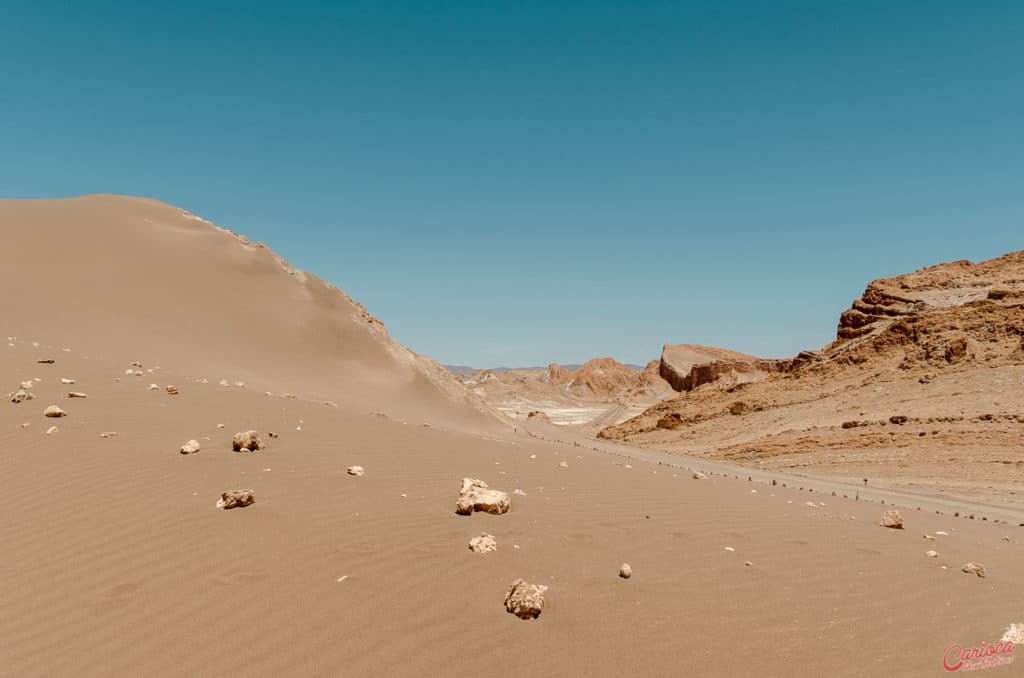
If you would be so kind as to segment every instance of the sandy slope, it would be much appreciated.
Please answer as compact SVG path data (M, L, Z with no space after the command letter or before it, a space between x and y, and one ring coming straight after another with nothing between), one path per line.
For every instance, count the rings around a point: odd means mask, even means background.
M177 209L154 201L116 196L90 196L64 200L0 201L0 266L8 292L0 300L5 337L33 332L60 347L72 345L83 355L116 356L126 364L137 359L149 367L176 365L192 370L184 376L244 382L249 389L289 393L357 408L400 412L411 418L441 418L456 426L487 425L463 406L467 394L442 367L411 352L388 338L383 325L339 290L309 274L297 270L265 248Z
M166 240L182 248L168 259L116 269L129 291L113 290L89 271L82 250L19 240L17 255L4 248L5 273L25 258L18 300L5 295L3 319L15 346L0 346L0 377L13 391L22 380L38 378L33 401L0 403L0 453L4 469L0 499L0 676L325 676L438 675L557 676L938 675L948 645L997 641L1009 623L1024 621L1024 581L1019 572L1024 530L1011 525L906 509L907 530L893 531L877 526L882 505L717 475L696 482L684 468L616 456L576 441L561 445L499 428L481 435L478 412L396 357L360 332L358 310L335 301L334 317L298 317L294 302L309 303L308 289L255 260L231 236L195 235L180 223ZM462 476L480 477L503 490L523 489L506 515L455 516L454 501ZM503 610L504 589L518 576L551 586L541 618L523 622ZM225 301L283 321L266 326L278 343L247 342L220 318ZM203 295L183 272L177 294L167 291L174 261L203 259L208 246L255 268L254 278L234 279L234 269L213 257L194 272L210 289ZM147 239L118 232L89 249L93 265L113 265L104 253L139 250ZM231 433L249 428L280 433L264 450L249 454L230 451ZM256 491L256 504L229 512L214 507L221 491L245 487ZM304 322L336 331L322 353L307 354L324 339L288 329ZM466 542L484 530L498 538L497 553L473 554ZM138 377L123 374L130 360L160 360L159 372ZM984 580L958 571L970 559L986 564ZM190 437L200 440L203 451L183 457L177 448ZM46 300L61 289L93 308ZM250 379L245 389L217 386L220 375ZM391 416L373 415L355 400L388 404ZM313 372L335 349L334 378ZM71 412L59 421L41 416L49 403ZM178 396L147 388L150 382L178 385ZM264 396L262 390L297 392L296 400ZM623 561L633 564L632 580L616 576ZM322 397L348 395L340 407L325 406ZM270 280L256 301L248 293L259 280ZM345 474L351 463L366 467L363 478ZM6 245L17 229L0 220ZM69 389L88 393L86 399L66 399Z

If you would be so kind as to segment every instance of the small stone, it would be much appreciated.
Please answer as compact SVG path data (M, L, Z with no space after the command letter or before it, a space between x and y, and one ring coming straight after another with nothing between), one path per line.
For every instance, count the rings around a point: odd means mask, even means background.
M222 493L221 498L217 503L216 506L225 510L230 509L249 506L254 502L254 494L252 490L242 489L244 490L235 490Z
M243 432L239 432L234 435L232 445L234 451L255 451L263 448L264 445L258 432L254 430Z
M707 479L707 475L700 471L694 471L692 475L692 478L696 480L705 480Z
M298 397L294 394L288 393L284 393L281 397L285 399L295 400Z
M160 387L156 384L155 383L151 383L148 388L150 390L159 390Z
M746 561L744 566L751 567L753 566L753 562L751 561Z
M624 563L620 566L619 573L620 578L629 579L632 575L632 571L631 567L628 563Z
M223 429L225 428L225 424L217 424L217 428L219 429Z
M469 542L469 549L477 553L485 553L492 552L497 550L497 544L494 536L486 533L481 533L480 536L472 538Z
M196 453L200 451L200 445L198 441L194 439L188 441L180 447L180 453L184 455Z
M20 390L11 395L11 402L17 404L34 398L34 395L24 390Z
M47 407L44 411L44 416L48 417L57 418L66 416L67 412L55 405L52 405Z
M75 383L75 380L70 378L61 378L59 383L66 385L70 385Z
M100 434L100 437L105 438L110 438L115 436L118 435L117 432L104 432Z
M87 394L82 392L68 392L67 395L68 398L88 398Z
M559 467L562 468L567 468L570 466L569 465L567 461L563 461L559 463Z
M934 550L928 550L924 555L928 558L936 558L938 557L938 553Z
M726 551L731 552L735 552L735 548L730 546L728 546L723 549Z
M26 390L31 389L34 385L34 381L32 380L28 380L21 382L20 387L20 388Z
M179 392L175 385L167 385L165 388L166 393L171 395L175 395L179 394Z
M978 563L972 562L962 565L962 570L964 573L973 574L981 578L986 578L986 571L984 566Z
M356 465L348 467L347 472L349 475L358 476L362 476L365 474L365 470L362 466Z
M58 432L58 427L56 426L51 426L46 432L47 436Z
M935 537L931 535L925 534L923 536L924 539L932 541L935 541Z
M1010 642L1015 645L1024 645L1024 623L1018 624L1010 624L1010 625L1005 632L1000 642Z
M879 524L884 527L895 529L903 529L903 519L901 513L891 508L884 513Z
M228 387L230 386L229 382L225 379L221 379L219 382L220 387L221 386Z
M279 434L275 432L271 431L272 432L268 432L268 437L273 438L278 438L279 436Z
M514 581L507 591L504 603L507 611L523 619L536 619L541 613L545 604L544 594L548 588L547 586L530 584L520 578Z

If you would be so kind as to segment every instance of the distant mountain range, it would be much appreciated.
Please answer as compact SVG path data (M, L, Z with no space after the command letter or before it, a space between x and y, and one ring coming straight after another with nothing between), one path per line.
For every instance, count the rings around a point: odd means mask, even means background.
M478 368L461 365L443 365L453 376L465 376L484 369L488 369L493 372L524 371L539 371L546 370L548 366L520 367L502 367ZM570 371L577 371L583 364L560 364L559 366ZM644 366L632 364L623 364L629 368L638 371L644 370Z

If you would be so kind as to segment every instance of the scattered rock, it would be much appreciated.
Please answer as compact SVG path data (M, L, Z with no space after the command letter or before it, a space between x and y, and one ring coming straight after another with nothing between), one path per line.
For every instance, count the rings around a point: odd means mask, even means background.
M51 426L46 432L47 436L58 432L58 427L56 426Z
M631 567L628 563L624 563L620 566L619 573L620 578L629 579L632 575L632 571Z
M1024 623L1018 624L1011 624L1002 637L1000 642L1011 642L1015 645L1024 645Z
M44 411L44 415L47 417L57 418L66 416L68 413L56 405L52 405L47 407Z
M567 468L570 466L569 465L567 461L563 461L559 463L559 467L562 468Z
M264 444L258 432L254 430L236 433L233 438L233 451L255 451L263 448Z
M964 573L973 574L981 578L986 578L986 572L985 567L981 564L973 562L969 562L962 566L962 570Z
M88 398L87 394L82 392L68 392L67 395L68 398Z
M485 482L477 479L464 478L456 507L456 513L463 515L469 515L475 511L479 511L499 515L507 512L511 508L508 493L490 489Z
M903 529L903 519L901 513L893 508L885 512L882 517L880 523L881 526L894 529Z
M23 390L20 390L11 395L11 402L17 404L34 398L34 395Z
M271 431L272 432L268 432L268 437L273 438L278 438L279 436L279 434L275 432Z
M923 536L924 539L932 541L935 541L935 537L931 535L925 534Z
M167 394L175 395L179 394L179 392L175 385L168 385L164 388Z
M20 388L26 390L31 389L34 385L34 381L32 380L28 380L21 382L20 387Z
M746 561L744 566L751 567L753 566L753 562L751 561Z
M42 364L54 364L55 360L53 359L40 359L42 360L37 360L37 363Z
M924 555L928 558L936 558L938 557L938 553L934 550L928 550Z
M66 385L70 385L75 383L75 380L70 378L61 378L59 383Z
M200 451L200 445L198 441L194 439L188 441L180 447L180 453L184 455L196 453Z
M252 490L242 489L244 490L235 490L222 493L221 498L217 503L216 506L225 510L240 507L245 507L254 503L254 494Z
M898 415L893 416L889 417L889 422L895 425L901 425L905 424L908 420L908 416Z
M530 584L520 578L514 581L509 588L506 594L504 603L507 611L523 619L536 619L541 613L545 603L544 594L548 588L547 586Z
M497 544L494 536L486 533L481 533L480 536L472 538L469 542L469 549L477 553L485 553L492 552L497 550Z
M220 387L221 386L228 387L230 386L229 382L225 379L221 379L219 382Z
M285 399L290 399L294 400L298 397L294 394L288 393L284 393L281 397Z
M365 474L365 470L362 466L356 465L348 467L347 472L349 475L358 476L362 476Z
M692 475L692 478L696 480L705 480L707 479L707 475L702 472L698 471L694 471Z
M143 366L142 362L136 361L132 361L130 364L131 367L136 368L142 368Z
M118 435L117 432L104 432L100 434L100 437L105 438L110 438L115 436Z
M148 388L150 390L159 390L159 386L156 384L155 383L151 383Z

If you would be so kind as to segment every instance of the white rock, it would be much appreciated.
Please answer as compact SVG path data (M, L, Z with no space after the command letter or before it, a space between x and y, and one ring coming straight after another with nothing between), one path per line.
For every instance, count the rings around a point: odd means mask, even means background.
M151 383L148 388L150 390L159 390L160 387L156 384L155 383Z
M629 579L632 575L632 571L631 567L628 563L624 563L620 566L619 573L620 578Z
M183 444L180 448L180 453L184 455L196 453L200 451L200 444L196 439L192 439Z
M56 426L51 426L46 432L47 436L58 432L58 427Z
M932 550L928 550L924 555L928 558L937 558L939 554L936 551Z
M55 405L52 405L47 407L44 411L44 416L55 418L67 416L67 412Z
M705 480L707 479L707 475L700 471L694 471L692 475L692 478L696 480Z
M890 509L884 513L879 524L884 527L895 529L903 529L903 518L900 512L894 509Z
M517 579L510 586L506 594L504 603L507 611L523 619L536 619L541 613L545 603L544 594L547 590L548 586L530 584L521 579Z
M560 468L568 468L569 466L568 462L566 461L562 461L559 465Z
M1015 645L1024 645L1024 623L1018 624L1011 624L1002 637L1000 642L1011 642Z
M480 536L472 538L469 542L469 549L477 553L485 553L492 552L497 550L497 544L494 536L486 533L481 533Z
M456 513L463 515L468 515L476 511L499 515L507 512L510 507L510 501L507 493L495 490L489 489L486 483L478 479L464 478L462 484L460 495L457 500Z
M962 570L964 573L973 574L981 578L987 577L985 568L981 563L970 562L962 565Z
M362 466L356 465L348 467L347 472L349 475L358 476L362 476L365 474L365 470Z
M66 385L74 384L76 380L69 378L61 378L59 383Z

